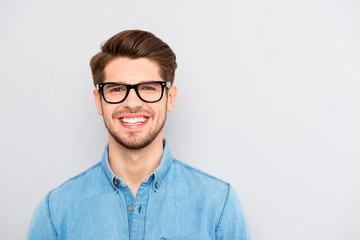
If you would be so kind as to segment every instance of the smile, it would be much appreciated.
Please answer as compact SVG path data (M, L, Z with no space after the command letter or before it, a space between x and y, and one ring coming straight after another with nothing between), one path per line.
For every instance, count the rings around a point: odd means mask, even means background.
M149 119L145 117L138 117L136 118L120 118L121 122L127 125L138 125L143 123L147 121Z

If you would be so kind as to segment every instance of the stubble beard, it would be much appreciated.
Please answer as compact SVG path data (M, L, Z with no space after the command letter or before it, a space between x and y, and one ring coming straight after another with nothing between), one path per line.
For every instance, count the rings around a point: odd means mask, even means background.
M109 127L104 118L104 122L107 129L110 134L116 141L119 144L125 148L132 150L139 150L144 148L151 144L159 134L163 128L165 124L167 115L167 113L165 110L165 115L163 119L159 119L159 121L155 124L154 129L150 129L146 136L142 137L136 136L136 133L132 133L131 132L130 137L126 137L122 136L116 131L110 127Z

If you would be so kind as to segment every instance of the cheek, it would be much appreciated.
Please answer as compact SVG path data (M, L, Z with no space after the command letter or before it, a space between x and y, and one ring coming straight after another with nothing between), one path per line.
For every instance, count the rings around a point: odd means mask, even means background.
M115 109L110 106L103 106L102 111L104 119L111 120L113 118L114 118Z
M163 103L162 101L162 103L156 106L151 106L151 109L149 106L149 109L152 113L153 116L156 121L161 121L164 117L166 115L166 111L167 107L166 103Z
M166 118L167 110L167 103L165 103L159 110L159 115L160 115L162 120L164 120Z
M165 115L167 110L167 106L168 102L167 103L167 98L165 98L161 105L158 106L157 110L160 116L161 115Z

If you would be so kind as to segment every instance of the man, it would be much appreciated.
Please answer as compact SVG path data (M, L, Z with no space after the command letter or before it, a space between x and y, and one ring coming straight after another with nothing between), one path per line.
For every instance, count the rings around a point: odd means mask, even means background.
M102 47L102 51L92 58L90 64L96 88L93 92L98 113L103 116L104 122L109 134L109 141L106 147L101 161L89 169L69 180L56 189L51 191L40 203L34 214L28 235L30 240L73 239L102 239L106 240L117 239L147 239L151 240L162 239L200 240L205 239L224 239L228 240L249 239L249 232L241 204L233 189L229 184L192 167L176 159L171 155L168 144L163 138L163 127L165 123L167 111L172 111L176 100L177 89L173 84L176 66L176 57L169 46L151 33L138 30L129 30L118 33L107 41Z

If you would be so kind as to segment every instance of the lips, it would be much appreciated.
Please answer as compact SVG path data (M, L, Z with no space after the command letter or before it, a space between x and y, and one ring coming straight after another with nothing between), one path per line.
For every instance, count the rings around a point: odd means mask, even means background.
M148 118L143 117L139 117L137 118L120 118L121 121L125 124L131 125L135 125L143 123L146 121L147 121Z
M127 128L133 129L142 127L143 126L148 122L149 118L148 116L142 115L124 115L119 118L119 123L120 121L121 125Z

